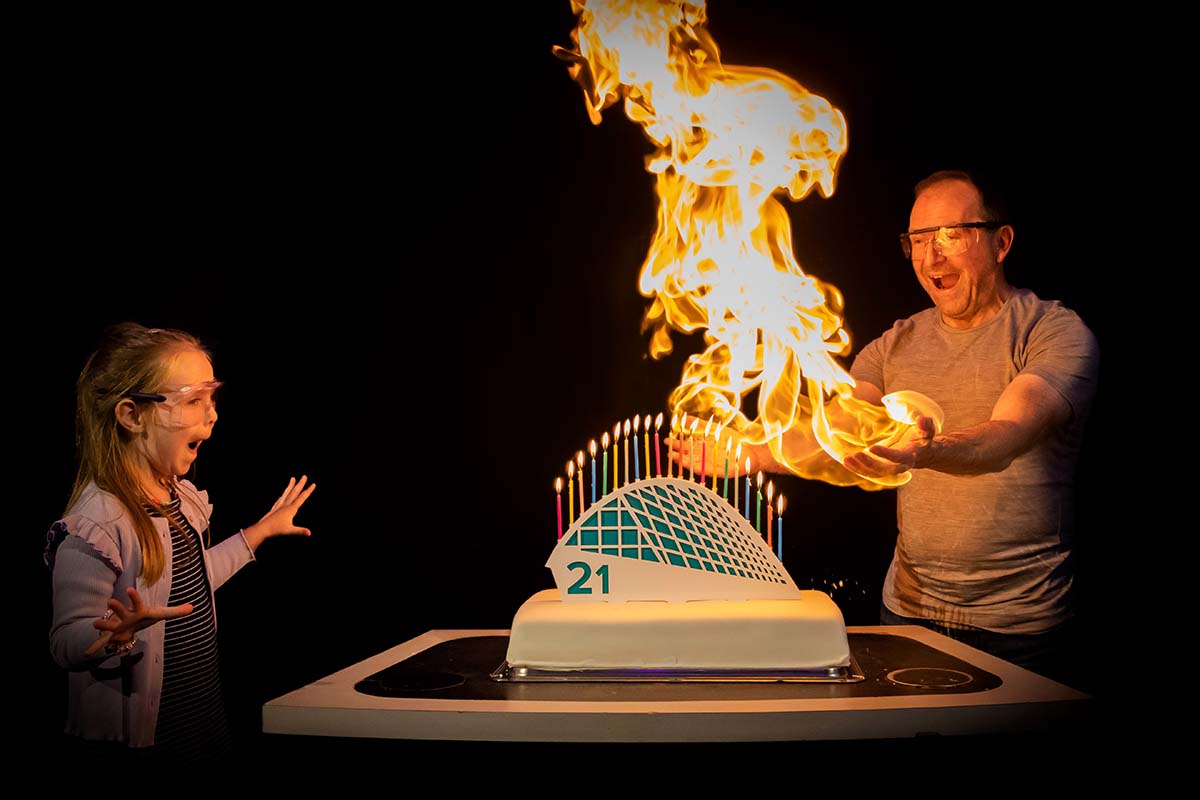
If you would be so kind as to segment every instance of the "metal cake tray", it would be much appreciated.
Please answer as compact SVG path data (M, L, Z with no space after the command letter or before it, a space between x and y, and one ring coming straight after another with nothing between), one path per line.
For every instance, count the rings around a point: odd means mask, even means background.
M808 670L701 669L543 669L514 665L506 661L489 674L492 679L501 682L799 682L822 683L856 683L866 678L852 654L850 665Z

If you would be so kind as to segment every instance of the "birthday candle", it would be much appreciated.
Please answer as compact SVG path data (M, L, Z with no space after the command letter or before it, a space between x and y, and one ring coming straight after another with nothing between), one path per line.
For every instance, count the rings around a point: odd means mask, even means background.
M629 459L630 420L626 419L624 426L624 465L625 483L627 486L630 482ZM635 453L636 455L636 446Z
M683 444L686 433L686 422L687 416L684 412L680 417L678 434L677 438L679 443L678 478L682 479L683 455Z
M595 459L597 444L595 440L591 440L589 444L589 451L592 459L591 462L591 501L594 506L596 500L596 459Z
M661 465L659 432L663 419L663 415L661 412L656 416L655 423L654 448L656 469L656 477L662 477Z
M767 521L766 528L767 542L769 548L773 546L772 515L773 487L773 480L767 485Z
M705 483L706 469L706 445L712 422L711 416L707 421L702 442L701 456L701 478L700 483L702 487Z
M555 479L556 500L557 512L557 538L561 539L563 532L561 506L561 492L562 484L561 477Z
M692 424L689 433L689 481L694 481L694 440L699 419L695 419Z
M647 478L651 477L649 441L650 415L646 415L644 422L644 441L645 455L647 474Z
M583 471L584 459L583 450L577 451L576 462L578 466L579 480L579 496L580 516L582 516L585 509L584 492L584 484Z
M750 488L750 457L747 455L746 464L746 472L745 483L746 487L745 510L745 515L748 522L750 519L750 499L751 495Z
M670 436L669 437L673 445L677 439L678 419L678 414L673 414L670 425L669 432ZM670 454L668 454L668 466L667 477L672 477L672 462L671 464ZM680 472L682 464L680 461ZM681 449L679 453L683 453Z
M574 494L574 461L567 461L568 485L568 495L569 511L568 524L573 524L574 520L574 504L573 500Z
M607 479L607 468L608 464L607 453L607 449L609 441L609 436L607 432L602 436L603 460L602 480L601 487L603 492L607 493L608 480Z
M619 444L621 433L621 425L619 421L614 425L613 442L614 451L613 466L613 475L612 490L615 491L619 486L619 460L620 456L619 449Z
M714 438L714 458L711 490L715 493L717 489L717 483L718 473L717 464L718 448L722 432L723 422L719 422L717 425Z
M755 527L757 531L762 532L761 519L761 514L762 494L761 490L762 484L762 473L760 470L757 474L756 484L757 498L756 508Z
M740 440L734 455L734 499L733 504L736 511L739 506L738 498L739 494L740 453L742 445Z
M784 506L784 496L781 494L778 499L777 529L776 540L777 557L781 563L783 559L782 552L783 545L782 528L782 517Z
M639 430L640 417L636 415L633 418L633 441L634 463L634 482L640 480L640 462L638 454L638 444L637 439ZM628 483L628 474L627 481Z
M727 442L725 456L725 465L723 489L723 499L728 501L729 479L729 469L730 455L733 437L731 435ZM736 486L736 477L735 479L735 488ZM736 500L735 505L736 508Z

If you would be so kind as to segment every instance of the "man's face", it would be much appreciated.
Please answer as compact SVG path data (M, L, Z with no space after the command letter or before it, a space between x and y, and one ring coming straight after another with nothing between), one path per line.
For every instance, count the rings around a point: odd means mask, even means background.
M1008 286L1004 279L1001 264L1008 251L1012 236L1011 228L1004 226L998 230L964 229L956 232L967 236L969 245L965 251L951 256L944 255L936 244L914 249L912 261L917 278L940 312L945 324L957 328L974 328L994 318L1007 296ZM958 180L948 180L937 183L921 192L914 203L910 216L910 231L986 220L978 191L971 184Z

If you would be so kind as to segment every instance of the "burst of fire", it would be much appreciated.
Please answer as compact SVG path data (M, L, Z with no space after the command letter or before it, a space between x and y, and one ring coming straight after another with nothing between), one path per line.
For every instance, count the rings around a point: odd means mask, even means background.
M705 1L661 2L654 0L571 0L579 23L571 35L576 49L553 48L583 88L588 114L596 125L603 110L622 100L626 115L641 126L657 150L647 161L659 199L658 228L641 272L639 289L653 299L644 321L652 329L651 354L657 358L671 352L670 330L704 333L705 351L690 357L670 401L673 411L719 420L755 443L769 442L774 456L799 476L872 489L906 482L910 474L872 482L840 467L845 456L873 444L894 442L908 427L908 416L852 397L854 380L835 358L850 351L850 337L842 325L842 296L835 287L805 274L794 256L788 215L776 195L785 190L792 200L801 200L815 189L826 198L834 192L837 166L847 147L846 121L840 111L787 76L770 69L724 64L706 28ZM755 416L742 410L742 400L757 389Z

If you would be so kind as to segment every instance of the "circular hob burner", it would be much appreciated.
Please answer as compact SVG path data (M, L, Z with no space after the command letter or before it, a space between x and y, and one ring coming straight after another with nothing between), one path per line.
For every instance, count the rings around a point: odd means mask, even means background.
M934 689L961 687L974 680L970 674L957 670L942 668L925 668L917 667L895 670L888 673L885 677L888 681L898 685Z
M393 668L356 683L355 689L362 693L377 696L406 696L410 693L441 690L461 686L465 681L465 677L459 674L443 672L397 669Z

